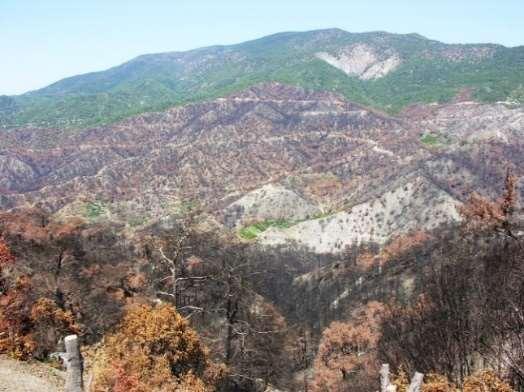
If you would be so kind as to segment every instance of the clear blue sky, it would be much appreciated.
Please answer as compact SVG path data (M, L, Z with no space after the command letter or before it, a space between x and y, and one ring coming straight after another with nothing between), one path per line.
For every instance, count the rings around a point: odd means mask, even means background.
M510 46L524 45L524 0L328 0L191 0L0 0L0 94L15 94L42 87L61 78L81 73L105 69L145 53L190 49L207 45L235 43L282 31L298 31L332 27L337 27L353 32L380 30L401 33L417 32L427 37L447 42L495 42Z

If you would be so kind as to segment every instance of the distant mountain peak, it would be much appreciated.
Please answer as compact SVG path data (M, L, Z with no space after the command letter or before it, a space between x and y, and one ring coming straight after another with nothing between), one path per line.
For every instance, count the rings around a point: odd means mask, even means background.
M428 40L430 39L418 33L409 33L405 35L407 35L407 36L423 40Z
M109 123L137 114L158 111L181 104L225 97L260 83L279 82L318 91L332 91L342 95L348 100L394 114L411 104L449 101L466 88L471 91L472 99L493 102L522 97L518 90L524 77L524 47L508 48L498 45L451 45L428 39L418 34L395 34L382 31L352 33L336 28L302 32L284 32L233 45L208 47L182 52L172 52L144 55L108 70L67 78L40 90L7 99L0 100L0 127L6 128L32 125L43 127L78 128ZM279 94L288 93L295 96L297 92L280 88Z

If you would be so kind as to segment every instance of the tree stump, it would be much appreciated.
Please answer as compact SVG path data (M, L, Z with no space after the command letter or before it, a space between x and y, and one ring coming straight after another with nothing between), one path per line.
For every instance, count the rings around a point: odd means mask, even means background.
M78 335L70 335L65 337L64 341L66 350L65 360L66 370L66 375L65 392L83 392L83 360L81 356Z
M422 373L416 372L412 379L407 391L408 392L420 392L423 380L423 376L424 376Z
M388 389L390 385L389 376L389 364L383 364L380 371L380 376L381 392L389 392Z

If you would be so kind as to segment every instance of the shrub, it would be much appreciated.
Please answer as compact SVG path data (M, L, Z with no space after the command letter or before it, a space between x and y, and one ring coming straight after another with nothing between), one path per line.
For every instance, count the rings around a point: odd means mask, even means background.
M462 389L458 388L444 376L439 374L431 373L425 376L422 388L422 392L513 392L513 389L499 378L493 371L485 370L474 375L466 377ZM397 386L396 392L406 392L409 384L408 378L406 374L401 368L398 373L398 375L394 377L393 384Z
M513 389L507 384L500 379L494 372L487 370L468 377L465 380L463 388L463 392L476 392L480 391L487 392L513 392Z
M18 359L28 359L33 357L42 359L55 349L60 338L69 333L78 333L79 331L70 312L66 312L58 307L54 301L44 298L35 299L30 278L22 275L12 282L3 277L7 266L14 264L15 259L5 241L0 237L0 353L6 353Z
M29 293L31 289L29 277L22 277L17 279L15 285L0 298L0 353L6 353L18 359L29 359L36 348L36 343L33 338L31 332L30 306Z
M382 258L387 261L396 258L400 257L402 255L414 250L416 248L420 247L431 238L426 232L420 230L411 233L403 234L397 236L392 239L384 248L381 253Z
M424 382L422 386L422 392L458 392L458 390L453 384L449 382L446 377L438 374L430 373L424 377ZM402 366L401 366L397 374L393 376L392 384L396 386L396 392L407 392L410 384L410 380L407 374Z
M422 392L454 392L459 391L454 384L453 384L444 376L436 374L428 374L425 378L424 383L422 387Z
M409 379L406 372L404 370L402 366L401 366L398 371L396 375L395 374L393 375L391 383L395 386L396 386L396 392L406 392L409 385Z
M14 263L15 259L10 249L7 244L1 236L0 238L0 294L7 290L7 283L5 277L4 278L6 268Z
M354 391L374 389L375 385L371 386L373 378L378 370L375 353L376 346L380 336L380 321L384 306L378 302L371 302L353 313L353 322L334 322L323 332L317 356L314 365L315 376L312 390L316 392L324 392L345 391L349 388Z
M57 344L61 337L73 333L79 333L79 329L70 313L59 308L54 301L46 298L40 298L33 304L31 281L27 276L19 277L14 286L4 295L0 299L0 352L9 354L18 359L26 360L34 357L42 359L55 350Z
M54 351L60 338L73 333L76 334L80 333L80 329L76 323L72 315L69 311L65 311L57 306L55 302L47 298L39 298L31 308L30 314L31 324L31 334L36 343L36 347L32 355L38 358L44 358Z
M0 272L3 267L4 267L13 263L15 259L10 249L5 241L1 236L0 238Z
M225 369L209 362L206 348L200 343L197 333L189 327L188 322L169 305L162 305L155 307L143 305L132 308L126 315L114 333L107 337L102 348L96 356L94 366L94 391L130 391L135 392L173 390L202 391L213 391L224 377Z
M269 219L264 221L255 223L240 229L239 234L240 237L247 240L251 240L255 238L266 230L271 227L277 227L275 228L285 229L290 227L294 224L292 222L281 219L273 220Z

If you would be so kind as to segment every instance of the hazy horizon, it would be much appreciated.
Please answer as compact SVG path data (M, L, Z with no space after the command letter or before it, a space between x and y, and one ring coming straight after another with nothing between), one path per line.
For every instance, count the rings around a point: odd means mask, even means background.
M0 6L0 22L7 33L0 46L5 61L0 64L0 95L15 95L44 87L66 77L103 70L120 64L142 54L187 50L214 45L230 45L285 31L305 31L332 28L338 28L355 33L381 31L400 34L417 33L427 38L447 43L493 43L508 46L519 46L524 44L520 39L524 36L524 7L517 1L490 2L481 0L472 5L444 1L416 4L406 1L389 2L382 0L372 2L356 1L350 3L338 1L290 1L283 5L274 0L249 6L239 1L227 1L217 4L207 0L196 4L182 1L177 4L165 1L152 1L147 4L136 1L117 1L107 4L100 0L71 4L63 0L48 1L44 6L33 0L21 1L7 0Z

